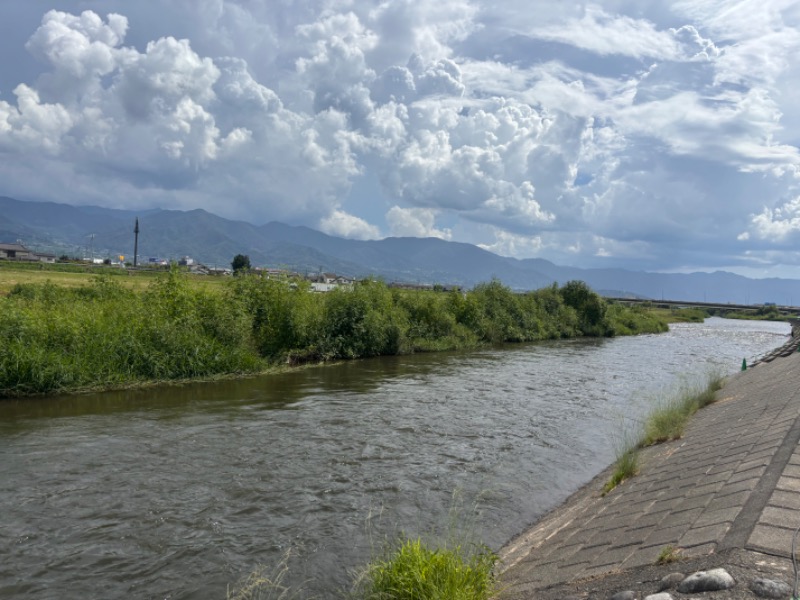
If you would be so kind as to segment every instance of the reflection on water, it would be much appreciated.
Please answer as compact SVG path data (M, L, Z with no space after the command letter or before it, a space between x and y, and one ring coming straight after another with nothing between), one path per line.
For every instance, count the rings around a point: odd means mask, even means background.
M633 427L664 391L715 368L728 372L784 341L788 325L710 319L704 324L674 326L669 334L607 340L571 340L473 352L392 357L302 369L265 377L109 393L0 403L0 499L5 512L0 533L0 597L224 598L226 587L259 564L275 564L287 548L297 549L291 577L322 597L333 597L348 580L347 570L365 561L387 536L442 531L455 489L482 503L474 534L496 548L564 498L613 460L614 445L626 427Z

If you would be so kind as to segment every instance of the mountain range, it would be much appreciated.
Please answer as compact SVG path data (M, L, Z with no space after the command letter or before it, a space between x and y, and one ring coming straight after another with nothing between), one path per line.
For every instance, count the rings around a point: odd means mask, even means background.
M151 257L175 260L187 255L208 266L229 266L236 253L248 255L253 266L283 267L301 273L324 271L354 277L377 276L389 281L431 284L453 284L469 287L496 278L513 289L527 290L578 279L605 295L628 295L657 299L753 304L769 302L786 305L800 304L800 281L791 279L753 279L727 272L675 274L630 271L622 269L585 269L560 266L543 259L517 259L499 256L473 245L432 238L393 237L367 241L350 240L327 235L307 227L271 222L261 226L225 219L201 209L186 211L154 209L143 212L87 206L74 206L52 202L30 202L0 196L0 243L22 241L27 247L60 255L105 257L132 256L134 242L134 222L139 219L138 257L141 264Z

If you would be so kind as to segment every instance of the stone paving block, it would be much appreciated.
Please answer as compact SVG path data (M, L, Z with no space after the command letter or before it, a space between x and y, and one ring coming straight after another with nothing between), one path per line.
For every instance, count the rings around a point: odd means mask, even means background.
M677 541L689 530L688 526L678 526L680 527L660 528L654 531L643 543L643 547L661 546L669 544L677 544Z
M715 510L705 510L693 524L693 527L703 527L723 523L732 523L741 510L741 507L732 507Z
M723 497L716 497L706 506L707 510L715 510L743 506L744 504L750 496L750 492L746 491L741 491L741 492L729 494Z
M711 543L717 543L722 539L730 528L731 523L721 523L698 528L692 528L683 535L678 542L679 547L688 547Z
M561 563L559 570L579 566L577 567L584 568L594 563L593 562L601 551L601 549L597 548L589 549L583 548L571 557Z
M752 533L747 543L747 547L751 549L763 551L781 556L791 557L791 547L793 530L789 528L782 528L761 524L757 524Z
M542 561L550 562L553 561L558 561L562 562L566 561L576 554L583 547L582 543L559 546L548 550L548 544L537 550L538 555L540 556Z
M623 532L618 529L603 529L593 536L587 539L583 546L584 549L616 545L616 543Z
M723 486L726 483L722 481L716 481L709 483L703 483L694 487L693 489L688 490L685 494L686 497L692 497L706 495L712 495L719 491Z
M609 549L598 556L594 563L597 565L604 565L611 564L619 566L621 564L634 552L640 547L637 545L621 545Z
M767 460L767 465L773 458L777 450L778 446L769 446L767 447L763 447L762 449L754 450L750 453L750 460L754 461L763 459Z
M611 564L613 565L594 566L588 567L580 572L578 576L579 579L602 576L606 575L616 570L617 570L617 565Z
M746 451L740 451L735 454L731 455L721 458L718 464L721 465L728 465L731 469L730 465L737 465L742 463L750 454Z
M666 528L686 526L691 526L704 511L703 507L698 507L688 510L683 510L671 513L663 519L659 525L660 528Z
M716 465L709 469L706 475L706 483L708 484L718 482L726 482L733 473L733 469L728 465L724 465L718 469Z
M713 498L710 494L699 496L678 498L674 499L674 512L696 509L698 508L702 509L706 507Z
M796 510L800 510L800 494L782 490L775 490L771 496L769 502L770 505L775 506L795 509Z
M776 486L776 489L785 491L794 492L800 492L800 479L792 477L787 477L784 469L784 475L781 476Z
M641 516L649 512L656 503L652 500L639 501L638 499L629 503L626 513L629 518L628 525L632 524L637 519Z
M661 553L663 546L652 546L645 548L639 548L632 554L621 564L621 568L624 569L639 567L656 564L655 563Z
M617 546L634 545L641 545L647 538L656 529L656 525L650 525L652 526L633 529L627 529L618 537Z
M634 530L651 528L657 526L667 515L671 513L671 510L662 510L658 511L652 511L645 514L640 517L628 527L628 531Z
M782 472L784 476L796 478L800 478L800 466L796 465L787 465Z
M704 556L706 556L715 552L717 547L717 543L709 543L680 549L680 554L686 558L694 558Z
M752 466L746 469L740 468L730 477L727 483L729 484L752 478L758 478L762 477L767 467L767 463L754 466Z
M800 510L770 506L766 506L758 522L760 524L772 525L780 527L786 527L796 529L800 524Z
M725 484L716 495L717 498L722 498L729 495L744 492L751 492L757 487L761 480L761 477L759 476L731 483L731 482Z

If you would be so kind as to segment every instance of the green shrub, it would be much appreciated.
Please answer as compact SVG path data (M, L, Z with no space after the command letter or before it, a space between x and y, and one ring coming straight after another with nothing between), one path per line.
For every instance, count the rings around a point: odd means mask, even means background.
M358 588L356 597L366 600L488 600L494 593L494 580L492 570L497 558L495 554L483 547L468 551L460 546L450 548L430 549L420 539L404 541L397 550L385 559L374 562L367 568L366 573Z

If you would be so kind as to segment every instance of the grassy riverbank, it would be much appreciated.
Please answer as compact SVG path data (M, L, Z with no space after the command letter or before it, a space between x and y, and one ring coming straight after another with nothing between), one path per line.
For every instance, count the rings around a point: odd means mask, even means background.
M377 281L367 281L325 294L313 294L305 283L248 276L229 278L225 285L198 284L175 269L149 280L145 287L128 286L126 277L98 276L85 285L60 285L54 282L16 284L0 302L0 398L130 386L149 382L192 379L259 372L281 365L417 352L475 348L487 344L589 336L607 336L666 331L666 320L643 309L609 305L580 281L518 295L495 280L465 293L397 290Z

